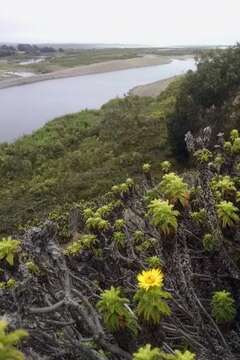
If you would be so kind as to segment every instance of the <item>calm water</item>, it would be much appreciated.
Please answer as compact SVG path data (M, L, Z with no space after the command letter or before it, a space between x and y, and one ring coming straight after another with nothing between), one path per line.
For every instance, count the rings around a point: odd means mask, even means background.
M98 108L107 101L117 96L121 97L135 86L149 83L183 73L190 69L195 69L194 59L186 60L174 60L169 64L106 73L82 76L71 78L60 79L47 81L0 90L0 141L10 141L24 134L28 134L42 126L46 122L54 118L65 114L79 111L86 108Z

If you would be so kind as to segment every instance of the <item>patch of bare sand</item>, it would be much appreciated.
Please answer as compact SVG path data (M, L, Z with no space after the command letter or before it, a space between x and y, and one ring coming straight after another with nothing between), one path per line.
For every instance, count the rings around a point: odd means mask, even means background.
M170 63L171 62L171 58L167 56L149 55L144 55L146 56L136 58L120 60L115 60L99 63L87 65L78 66L73 68L56 71L51 73L32 76L33 77L14 79L8 79L0 81L0 89L15 86L33 83L41 81L63 78L80 76L101 73L110 72L141 67L158 65Z
M168 86L169 84L177 78L177 76L173 76L175 77L172 77L154 82L149 84L137 86L130 90L129 93L129 94L143 97L144 96L156 97L162 93Z

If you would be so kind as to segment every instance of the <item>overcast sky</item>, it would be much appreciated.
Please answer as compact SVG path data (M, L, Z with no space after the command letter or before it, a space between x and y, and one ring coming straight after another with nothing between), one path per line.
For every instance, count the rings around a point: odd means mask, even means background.
M96 43L122 43L135 44L162 45L213 44L233 44L240 40L240 0L0 0L1 5L0 16L0 42L19 42Z

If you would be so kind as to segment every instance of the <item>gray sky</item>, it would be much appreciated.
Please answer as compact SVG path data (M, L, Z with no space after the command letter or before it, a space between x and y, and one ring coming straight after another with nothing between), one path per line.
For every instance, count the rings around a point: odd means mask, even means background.
M1 5L0 16L0 42L52 42L65 43L69 42L82 43L120 43L158 45L213 44L233 44L240 40L240 0L0 0Z

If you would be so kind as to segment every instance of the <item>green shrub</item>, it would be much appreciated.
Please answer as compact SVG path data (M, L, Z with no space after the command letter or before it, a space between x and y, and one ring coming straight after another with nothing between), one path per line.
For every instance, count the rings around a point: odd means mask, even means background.
M159 348L152 348L150 344L148 344L143 347L139 348L138 351L133 354L133 360L159 360L160 358L161 352Z
M29 272L31 272L33 274L38 275L40 271L38 266L32 261L27 261L25 264Z
M95 216L87 219L86 224L87 228L90 230L101 231L105 231L109 229L110 228L110 224L107 220L103 219L99 216Z
M239 137L239 131L236 129L232 129L230 133L230 137L232 141L233 141Z
M236 307L235 302L230 292L229 292L225 290L221 290L223 291L219 291L215 292L212 298L211 304L212 308L212 314L215 320L219 323L224 323L232 321L235 318L236 314Z
M150 173L151 169L151 165L149 163L145 163L144 165L143 163L142 169L145 174Z
M164 235L168 235L171 233L175 233L177 229L178 225L177 221L177 217L180 213L178 211L173 209L173 205L169 204L169 200L165 201L158 199L151 201L150 205L148 207L148 214L151 218L151 220L152 224L158 228Z
M6 259L5 260L11 265L15 264L14 263L14 257L19 250L20 248L20 241L18 240L14 240L10 237L6 238L2 238L0 241L0 260Z
M211 234L205 234L203 240L203 246L206 251L210 252L215 250L216 248L216 241L215 237Z
M240 219L237 213L239 212L238 208L234 206L232 202L227 201L223 201L218 204L217 207L217 211L218 217L221 223L223 228L232 226L240 221Z
M24 356L21 352L16 349L16 345L23 339L28 336L27 332L19 329L9 333L6 333L7 326L7 322L4 320L0 320L0 359L3 360L24 360Z
M113 233L113 239L115 243L116 243L118 247L124 247L126 239L126 235L122 232L121 231L117 231Z
M120 231L124 228L125 224L125 223L124 219L117 219L114 224L114 228L118 231Z
M144 240L144 233L140 230L136 230L133 235L134 241L136 244L142 243Z
M81 251L86 250L94 250L97 243L97 239L95 235L87 234L83 235L81 235L80 239L73 242L67 246L65 250L65 254L69 256L74 256L78 255Z
M168 199L170 203L174 204L178 201L183 205L181 206L185 206L188 204L189 198L189 193L188 184L184 183L183 179L174 173L170 173L164 175L159 185L159 188L162 194Z
M101 298L97 304L97 308L98 308L103 317L104 323L105 325L110 331L115 332L121 330L128 329L136 335L138 327L136 318L129 306L129 300L121 296L119 288L112 287L109 290L102 291Z
M171 315L171 311L166 301L167 300L171 299L171 295L166 291L161 288L157 287L152 287L147 291L141 288L142 289L137 290L136 295L135 293L134 299L137 303L137 308L136 308L138 316L142 317L145 321L150 322L154 324L159 324L161 319L166 316Z
M208 163L212 157L212 152L205 148L203 149L198 150L194 153L194 157L197 158L195 159L201 163Z
M200 224L203 224L206 220L206 210L204 209L200 209L199 211L193 212L190 213L192 219L196 222Z
M150 256L152 257L148 257L146 260L146 261L150 268L158 268L158 267L160 268L162 264L162 263L161 259L157 256Z
M224 144L224 151L228 154L230 154L232 151L232 145L230 141L225 141Z
M240 153L240 137L239 137L235 139L233 143L232 148L233 153L238 154Z
M236 190L236 188L233 179L230 178L230 176L222 176L218 178L213 178L213 180L211 182L211 186L213 191L220 191L222 195L223 196L224 196L229 193L235 192Z
M171 166L171 162L167 161L162 161L164 162L161 162L160 166L162 171L166 173L169 172L170 169L172 165Z

